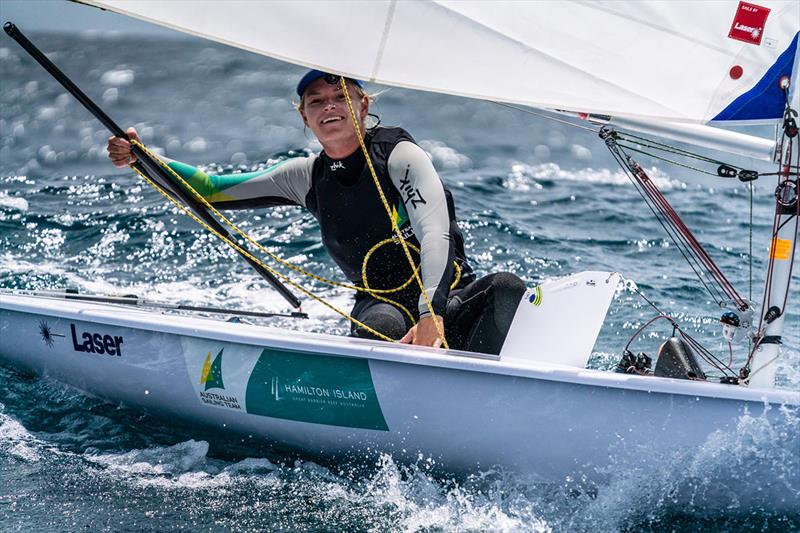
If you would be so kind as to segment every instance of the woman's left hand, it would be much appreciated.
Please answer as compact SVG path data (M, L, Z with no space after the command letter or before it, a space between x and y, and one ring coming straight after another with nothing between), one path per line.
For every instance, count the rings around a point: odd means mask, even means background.
M419 320L417 324L411 328L408 332L399 342L402 343L426 346L430 346L437 348L441 346L442 341L434 319L441 325L441 330L444 331L443 317L436 315L427 315Z

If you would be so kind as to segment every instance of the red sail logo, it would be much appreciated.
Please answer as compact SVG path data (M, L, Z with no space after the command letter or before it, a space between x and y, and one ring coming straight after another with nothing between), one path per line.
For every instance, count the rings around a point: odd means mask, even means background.
M737 40L756 45L760 45L762 40L765 25L770 9L741 1L738 6L728 37Z

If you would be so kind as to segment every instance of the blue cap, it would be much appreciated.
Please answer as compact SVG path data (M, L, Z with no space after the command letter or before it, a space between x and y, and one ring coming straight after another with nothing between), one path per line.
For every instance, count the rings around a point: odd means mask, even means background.
M298 96L302 97L305 90L310 84L320 78L326 77L326 81L331 84L338 84L340 76L338 75L332 74L318 70L312 69L302 77L298 84L296 89ZM352 81L361 88L363 88L362 81L350 78L346 78L346 80Z

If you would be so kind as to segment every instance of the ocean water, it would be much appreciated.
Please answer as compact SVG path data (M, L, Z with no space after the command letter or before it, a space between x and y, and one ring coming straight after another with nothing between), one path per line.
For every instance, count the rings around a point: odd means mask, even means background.
M696 531L800 531L800 517L735 507L709 513L703 504L679 503L670 495L690 476L711 479L723 463L747 468L749 457L774 457L775 472L800 469L797 417L788 416L786 426L768 428L757 418L743 417L733 440L709 441L683 470L669 470L655 460L651 471L620 471L593 496L576 494L565 487L527 484L509 475L482 471L468 478L450 479L432 475L424 464L404 465L385 457L375 464L332 464L291 453L243 448L238 442L91 398L67 386L0 367L0 531ZM428 153L453 193L470 260L480 274L502 270L513 271L531 284L586 269L621 271L628 283L614 300L589 365L595 368L613 368L627 340L653 312L630 287L637 287L716 353L728 355L718 327L719 311L595 134L489 103L385 87L369 87L380 94L373 108L384 124L406 127ZM165 301L285 312L285 303L234 256L129 171L110 166L104 148L108 133L10 39L0 39L0 289L74 288L93 293L131 293ZM300 68L200 40L40 34L33 40L122 126L135 125L149 147L180 161L230 170L250 169L291 154L320 150L291 106ZM744 185L696 173L643 156L639 159L741 294L749 295L750 192ZM337 269L322 249L315 220L298 208L235 212L235 221L271 250L313 272L336 278ZM774 182L762 177L753 191L753 299L759 302L772 220ZM778 383L781 388L800 390L800 316L796 305L788 311ZM332 311L307 301L308 321L272 321L287 328L345 334L349 326ZM334 304L349 310L353 295L295 277ZM634 346L651 354L670 331L656 327ZM797 303L800 289L796 275L789 299ZM775 172L770 165L746 161L755 170ZM739 345L734 361L741 363L745 352Z

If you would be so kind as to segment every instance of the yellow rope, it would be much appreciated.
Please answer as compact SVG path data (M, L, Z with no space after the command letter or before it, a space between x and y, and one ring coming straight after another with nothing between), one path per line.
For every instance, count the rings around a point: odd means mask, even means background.
M412 258L407 244L404 239L381 186L366 146L363 137L349 94L344 76L340 76L340 84L346 100L362 151L382 202L391 222L392 227L401 245L412 270L413 275L419 286L429 312L434 322L437 332L442 340L442 344L446 350L449 347L445 338L443 325L436 319L437 315L434 311L421 278Z
M393 292L401 290L407 287L414 279L413 275L401 285L393 289L389 289L381 291L369 287L367 272L367 267L369 260L373 253L382 246L391 242L395 242L398 237L389 237L375 244L365 255L362 265L362 281L364 285L364 289L358 288L367 292ZM453 281L450 286L450 290L454 289L458 284L461 278L462 270L458 263L454 261L455 276ZM418 254L420 253L420 249L412 243L407 243L408 247ZM415 265L414 270L419 270L419 266Z
M386 244L395 241L397 237L390 237L377 243L366 253L362 265L362 281L365 291L370 292L374 298L395 305L408 316L412 324L416 324L416 320L406 307L392 300L380 296L374 293L377 289L372 289L369 285L367 273L367 268L369 260L372 255L377 249ZM450 288L451 290L456 287L460 280L462 271L458 264L454 262L456 273L454 280ZM414 273L407 281L397 288L391 291L400 290L408 286L414 279ZM407 243L407 246L419 254L421 250L412 243ZM420 267L414 266L414 272L418 271Z
M370 327L321 298L281 273L270 267L236 243L210 226L196 215L187 207L168 194L164 190L136 168L130 165L134 171L168 200L205 229L233 248L246 257L254 261L273 275L278 277L307 296L320 303L381 339L391 342L397 341ZM176 174L178 178L192 191L196 191ZM141 147L145 148L139 142L131 141ZM156 156L155 161L161 161Z
M413 281L413 276L404 284L396 288L380 290L376 289L366 290L361 287L325 278L296 266L269 251L245 232L218 210L204 197L191 186L188 182L162 161L157 156L138 141L130 141L145 152L177 180L199 201L214 214L227 226L274 261L296 272L321 282L335 286L364 292L377 293L394 293L404 288Z

